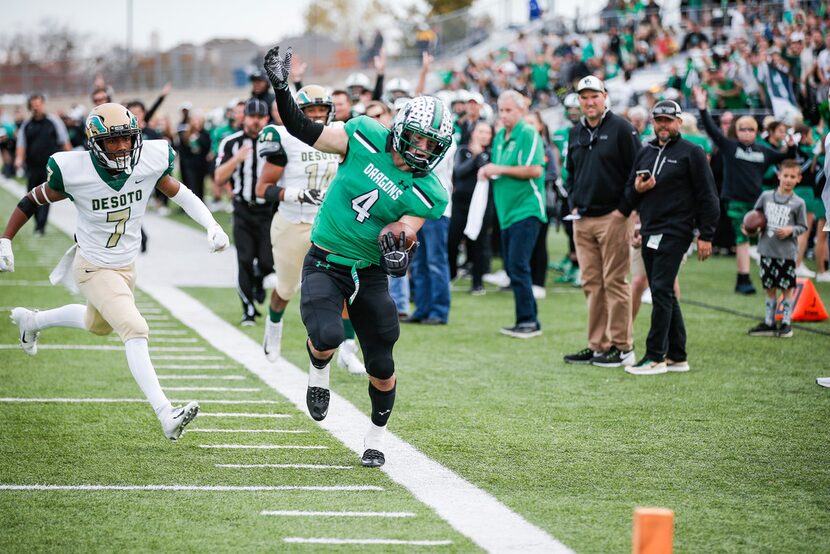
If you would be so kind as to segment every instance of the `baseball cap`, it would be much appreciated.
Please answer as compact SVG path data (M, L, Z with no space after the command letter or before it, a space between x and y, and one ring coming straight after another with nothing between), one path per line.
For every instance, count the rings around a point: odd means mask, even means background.
M679 118L682 112L680 106L677 102L670 100L663 100L654 105L652 109L652 118L665 117L675 119Z
M263 70L259 69L254 69L249 75L249 80L252 81L257 80L261 80L265 81L267 79L265 74Z
M472 101L478 104L479 105L483 105L484 103L484 99L482 95L480 93L476 92L469 92L469 95L467 100L468 102Z
M244 112L245 115L265 116L269 115L269 108L267 104L263 100L256 98L251 98L246 102Z
M803 33L799 31L796 31L790 34L789 41L792 42L800 42L804 41L805 37Z
M606 90L602 81L598 78L592 75L590 75L585 77L580 80L577 86L577 93L587 90L591 90L604 93Z

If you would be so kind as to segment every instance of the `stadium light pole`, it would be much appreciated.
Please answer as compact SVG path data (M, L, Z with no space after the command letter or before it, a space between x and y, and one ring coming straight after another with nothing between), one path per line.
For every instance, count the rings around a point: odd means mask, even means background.
M127 78L126 80L129 85L132 78L132 60L133 38L133 0L127 0L126 35L126 55L127 59L125 65L128 71Z

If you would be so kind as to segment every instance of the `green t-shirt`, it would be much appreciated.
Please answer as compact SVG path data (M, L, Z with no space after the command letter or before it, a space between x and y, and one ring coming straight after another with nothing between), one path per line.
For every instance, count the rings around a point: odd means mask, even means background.
M551 142L556 146L559 155L558 166L560 169L560 175L563 183L567 180L568 174L565 162L567 158L569 137L569 132L572 125L568 125L554 131L551 137Z
M377 264L380 260L378 238L383 227L405 215L437 220L442 216L449 201L448 193L434 174L419 175L398 169L392 159L391 131L373 119L365 116L359 116L348 121L344 127L349 137L347 154L328 190L312 227L311 241L322 248L352 259Z
M708 137L701 135L685 134L681 137L692 143L701 147L708 156L712 153L712 145L710 140Z
M548 88L549 84L549 71L551 67L549 63L533 63L531 66L531 80L535 89L539 90Z
M214 155L218 155L218 149L220 144L224 138L237 131L237 130L228 123L224 125L215 127L211 129L209 134L211 139L211 149Z
M516 179L502 175L492 180L495 209L502 229L506 229L515 223L529 217L536 217L543 223L547 222L545 206L544 169L541 176L535 179ZM493 142L491 161L497 165L517 166L536 165L545 166L544 157L544 146L542 138L535 129L526 124L522 119L512 129L509 139L505 140L505 129L500 129Z

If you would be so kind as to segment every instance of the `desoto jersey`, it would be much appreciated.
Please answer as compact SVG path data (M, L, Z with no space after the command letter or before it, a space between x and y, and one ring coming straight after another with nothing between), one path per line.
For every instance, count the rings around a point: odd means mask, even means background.
M406 215L434 219L441 218L448 203L448 194L437 178L431 173L417 175L397 168L392 159L391 131L370 117L360 116L346 123L345 128L348 135L348 148L346 156L328 190L312 229L311 241L321 247L346 257L378 265L380 260L378 238L382 228Z
M340 155L321 152L290 135L284 126L268 125L260 133L259 142L279 142L286 155L286 163L283 174L277 184L284 188L315 189L325 192L334 178L340 162ZM292 223L313 223L320 207L305 203L280 201L278 211L286 220Z
M109 268L119 268L131 264L139 253L141 237L141 222L148 202L156 185L161 178L173 172L175 153L165 140L148 140L143 142L139 160L131 173L121 172L114 175L104 168L91 152L81 151L60 152L52 155L47 162L47 182L49 187L66 195L76 206L78 213L75 236L82 256L96 265Z

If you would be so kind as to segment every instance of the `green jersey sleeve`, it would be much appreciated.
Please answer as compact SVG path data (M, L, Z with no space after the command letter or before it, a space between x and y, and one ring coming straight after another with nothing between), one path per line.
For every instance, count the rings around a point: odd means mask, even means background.
M63 193L65 193L65 188L61 171L56 161L50 156L47 162L47 186L56 191Z
M162 175L159 180L164 177L168 175L172 175L175 167L174 161L175 163L176 154L172 147L168 145L168 166Z

